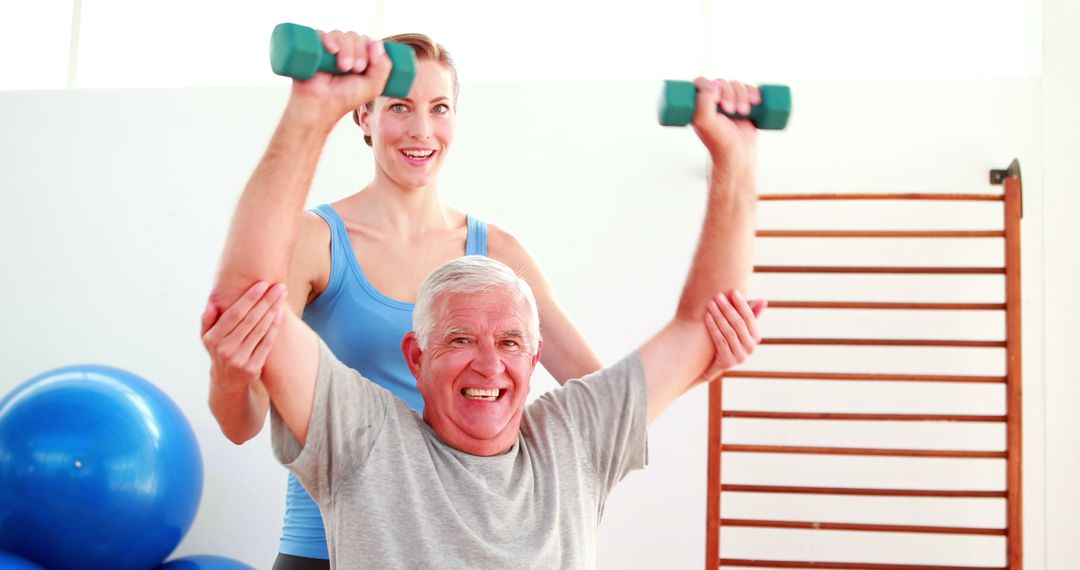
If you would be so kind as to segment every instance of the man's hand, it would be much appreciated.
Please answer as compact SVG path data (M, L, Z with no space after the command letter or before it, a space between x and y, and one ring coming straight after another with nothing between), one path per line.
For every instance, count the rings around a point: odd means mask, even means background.
M742 84L738 81L714 80L699 77L693 82L698 92L692 125L696 134L707 148L714 163L721 162L730 162L737 158L740 162L748 160L751 167L756 161L756 145L757 129L749 119L732 119L716 111L718 104L726 113L747 115L750 111L750 107L761 103L761 95L756 86Z
M335 75L320 72L309 80L294 80L288 112L300 112L302 117L331 127L344 115L379 96L384 88L393 65L386 53L382 42L351 32L336 31L318 32L328 52L337 56L337 62L339 70L355 72L343 75Z
M761 340L756 321L768 303L762 299L748 302L738 290L732 290L726 294L720 293L709 301L705 317L706 327L715 348L715 356L711 364L702 376L701 381L707 382L715 379L727 370L747 360Z
M286 289L282 284L271 286L263 281L253 285L231 306L218 316L220 309L212 303L208 304L202 320L202 341L212 359L211 379L217 389L226 392L246 390L258 380L281 325L286 298Z

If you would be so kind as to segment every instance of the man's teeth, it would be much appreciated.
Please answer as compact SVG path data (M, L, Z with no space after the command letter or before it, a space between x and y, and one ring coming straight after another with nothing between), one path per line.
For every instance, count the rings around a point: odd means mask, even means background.
M483 389L467 388L462 391L464 396L469 399L488 401L493 401L497 400L500 391L497 389L489 389L487 390Z
M407 156L411 158L418 159L423 159L429 157L433 152L433 150L425 150L421 151L417 150L403 150L402 152Z

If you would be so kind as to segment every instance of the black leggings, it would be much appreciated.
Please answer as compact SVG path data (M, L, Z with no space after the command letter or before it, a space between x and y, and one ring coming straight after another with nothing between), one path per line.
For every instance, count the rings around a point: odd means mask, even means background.
M324 559L300 557L279 553L272 568L274 570L330 570L329 560Z

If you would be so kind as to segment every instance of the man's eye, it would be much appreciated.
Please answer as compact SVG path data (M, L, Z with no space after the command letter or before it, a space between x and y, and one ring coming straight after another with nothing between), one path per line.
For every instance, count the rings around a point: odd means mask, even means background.
M502 343L504 347L508 348L509 349L516 349L520 346L518 342L514 340L504 340Z
M470 342L468 338L462 337L456 337L451 340L451 344L460 345L466 345Z
M393 112L397 113L406 112L408 109L406 105L402 103L394 103L388 108Z

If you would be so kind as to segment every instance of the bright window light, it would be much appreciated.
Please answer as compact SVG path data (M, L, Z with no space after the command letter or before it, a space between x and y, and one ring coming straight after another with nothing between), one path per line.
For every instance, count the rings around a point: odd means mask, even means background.
M701 73L704 34L700 30L702 0L664 0L660 2L638 3L621 0L546 0L542 2L512 2L488 0L449 3L444 0L417 0L406 2L386 2L384 31L388 34L407 32L427 33L453 53L461 78L466 81L540 80L565 79L584 80L690 78Z
M30 2L11 1L0 3L0 53L3 53L3 72L0 76L0 89L8 90L37 89L56 89L67 87L72 13L72 0L37 0Z
M1041 23L1037 0L907 0L903 2L875 0L756 0L752 2L715 1L712 6L711 61L721 73L765 79L970 79L1038 77L1041 73Z
M374 0L332 0L314 3L279 0L190 0L183 2L165 2L158 0L92 0L84 3L82 9L81 47L76 87L157 87L285 84L289 80L272 75L269 64L269 38L274 25L287 21L324 29L372 28L375 15Z
M1039 77L1041 73L1041 0L753 0L663 0L646 4L612 0L550 0L533 3L480 0L448 4L445 0L326 0L315 4L283 0L192 0L182 3L153 0L87 0L81 6L74 86L92 88L283 85L287 82L269 71L268 40L273 26L285 20L324 29L349 29L376 36L409 31L428 33L454 54L462 81L662 79L712 75L764 82L804 79L966 79ZM68 86L73 0L40 0L33 2L6 2L0 9L0 45L8 55L0 89L48 89Z

